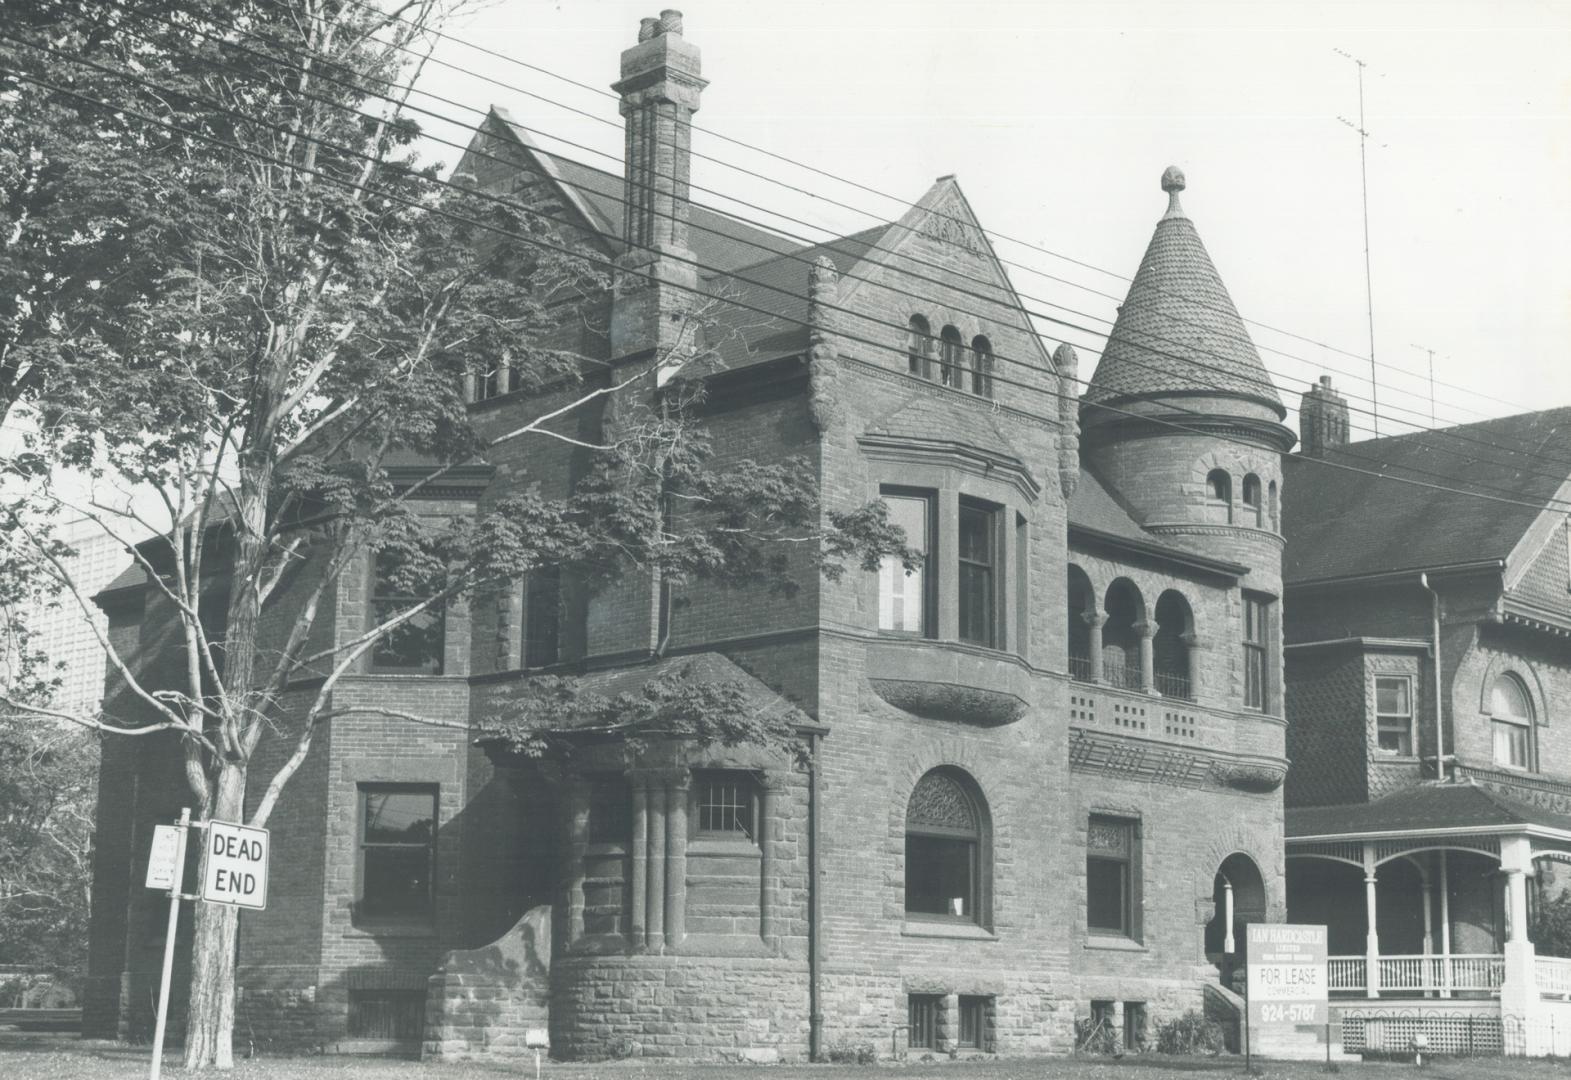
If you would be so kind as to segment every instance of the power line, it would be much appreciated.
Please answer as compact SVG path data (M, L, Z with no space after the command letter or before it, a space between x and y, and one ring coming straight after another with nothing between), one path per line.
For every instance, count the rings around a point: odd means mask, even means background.
M718 275L722 274L742 283L764 287L782 295L790 297L795 295L790 290L771 283L758 282L754 279L741 276L737 271L721 271L713 267L707 267L697 260L671 256L679 261L687 262L694 266L695 271L706 274L712 272ZM158 86L136 76L121 72L117 72L93 61L73 56L71 60L79 65L87 66L124 80L129 80L156 90L167 92L168 88ZM193 96L193 100L217 109L222 112L239 119L259 123L285 133L291 133L293 129L277 124L256 120L211 100ZM900 324L874 318L865 313L852 311L840 307L838 310L876 326L880 325L897 331L903 334L908 329ZM1503 450L1508 453L1514 452L1509 449L1487 441L1475 439L1457 432L1439 430L1438 434L1477 444L1484 447ZM1164 356L1200 367L1209 367L1213 370L1221 370L1212 365L1206 365L1187 357L1183 357L1147 347L1147 351L1155 355ZM538 217L544 216L536 212L509 200L499 198L489 193L480 193L511 208ZM302 96L323 102L341 110L346 111L358 116L369 118L369 114L364 114L345 105L317 98L296 91ZM353 154L357 152L321 139L301 134L300 137L308 139L316 143ZM1038 370L1035 366L1009 357L998 356L994 358L1001 362L1021 366L1033 371ZM1132 357L1126 357L1125 361L1139 367L1156 370L1162 370ZM1003 382L1021 386L1027 389L1038 389L1028 384L1020 383L994 375L993 378ZM1564 476L1563 470L1555 473L1536 473L1534 474L1559 480ZM1444 479L1449 478L1444 474L1434 472L1430 470L1416 469L1416 471ZM30 43L22 42L28 47L48 54L50 50ZM1225 393L1230 392L1227 387L1216 384L1206 384L1210 388L1219 390ZM782 256L793 258L806 264L810 261L797 254ZM903 296L923 299L903 290L892 290ZM1527 456L1535 458L1543 458L1540 454L1524 452L1518 456ZM1269 387L1270 383L1266 381L1255 379L1256 384ZM231 66L217 65L222 68L244 74ZM1515 464L1500 461L1499 459L1483 459L1499 464ZM1035 337L1041 338L1034 330L1026 329L1027 333ZM1555 461L1563 467L1571 462ZM438 181L449 186L456 186L447 181ZM1085 380L1076 380L1086 385L1091 385ZM460 190L471 191L469 187L461 187ZM368 160L373 160L365 155L358 154ZM982 299L994 302L991 298L982 297ZM1096 352L1097 350L1088 348L1087 352ZM849 278L855 279L853 275L845 275ZM7 36L0 32L0 37ZM1059 322L1062 320L1051 320Z
M616 129L621 133L622 125L618 122L547 96L520 87L404 46L392 46L420 59L481 80L511 92L535 99ZM720 158L688 149L693 157L712 162L742 174L828 204L846 209L882 223L887 223L882 215L814 191L791 184L777 177L755 171ZM907 200L731 137L702 127L689 121L681 121L681 125L713 136L726 142L743 147L893 201L902 206L910 206ZM428 33L435 38L454 41L487 55L491 55L530 70L537 71L569 84L590 90L600 96L616 100L616 95L597 87L582 83L540 66L490 50L443 31L428 29ZM989 230L976 225L986 236L1016 244L1073 264L1125 281L1132 280L1126 276L1045 247ZM998 257L999 263L1119 303L1123 298L1024 264ZM1294 332L1240 316L1243 322L1356 359L1370 359L1364 356ZM1261 349L1295 360L1312 368L1352 376L1344 369L1333 367L1322 360L1311 360L1269 345L1260 345ZM1442 382L1448 388L1462 391L1471 397L1488 399L1521 411L1528 411L1526 407L1461 386ZM360 0L343 0L348 4L412 26L417 24L401 16L394 16ZM1398 367L1386 365L1391 373L1409 377L1421 377ZM969 224L969 220L936 211L935 216ZM1462 406L1456 407L1483 419L1487 414ZM1210 308L1206 302L1192 298L1185 299L1201 308ZM731 201L733 197L711 189L700 188ZM800 220L765 209L766 213L783 217L787 220ZM612 157L604 151L588 148L593 153ZM1404 412L1419 415L1418 410L1403 408ZM1056 307L1064 306L1050 301L1038 300ZM281 6L283 0L270 0L276 6ZM831 231L820 226L810 225L827 233ZM447 123L459 123L451 118L443 117ZM1411 396L1420 396L1411 391L1400 391ZM743 205L750 205L745 200L733 199ZM314 15L312 17L326 20L326 16ZM559 139L570 146L571 140ZM1103 321L1109 321L1096 316L1088 316ZM1358 399L1361 395L1348 395ZM560 137L547 135L554 140Z
M179 135L235 152L245 157L283 167L295 173L311 176L348 190L373 191L369 186L352 183L330 174L235 144L205 133L182 128L138 110L101 101L33 75L13 71L12 76L119 114L134 116ZM660 280L654 272L620 267L613 261L481 222L384 190L376 190L378 197L421 212L431 213L544 250L550 250L627 275L650 281ZM1476 490L1428 482L1319 458L1305 457L1297 459L1326 467L1419 487L1539 510L1557 504L1571 510L1571 503L1553 498L1530 502L1522 499L1490 492L1503 490L1487 485L1475 485ZM1092 405L1097 409L1190 434L1252 448L1256 445L1237 438L1186 426L1167 418L1148 416L1108 405ZM694 286L665 282L676 289L810 329L810 322L729 298L713 296ZM998 382L1022 387L1062 401L1079 401L1076 396L995 376ZM881 342L835 329L834 336L898 354L903 351ZM1024 418L1054 425L1060 420L1009 405L1010 410ZM431 183L498 201L503 200L435 178L427 178ZM377 160L340 144L326 143L339 152L372 161ZM1206 419L1205 415L1173 406L1175 410ZM1371 461L1348 450L1343 455ZM1404 466L1408 471L1429 473L1420 469ZM302 135L311 142L327 142ZM76 59L59 53L63 59Z
M1006 308L1012 314L1019 310L1028 315L1066 328L1080 331L1098 337L1107 336L1100 331L1064 320L1042 312L1032 311L1020 305L1013 304L969 290L960 289L961 292L983 302ZM333 78L324 72L317 72L318 76L337 83L354 91L376 97L436 118L449 123L458 123L453 118L418 106L408 105L403 101L356 84ZM1147 347L1147 351L1155 355L1162 356L1200 368L1222 372L1233 377L1241 377L1265 389L1274 391L1275 387L1269 380L1236 372L1225 372L1215 365L1207 364L1194 358ZM693 223L692 227L699 230L713 233L765 252L770 259L785 258L805 264L811 264L800 252L782 252L764 245L699 225ZM296 71L300 70L286 59L247 49L243 46L236 46L230 38L218 39L201 31L195 31L212 40L219 40L227 47L236 48L265 60ZM1439 430L1438 434L1461 441L1473 443L1479 446L1504 450L1509 453L1513 452L1510 448L1484 440L1474 439L1460 432L1455 431ZM312 95L301 91L296 91L301 96L325 104L333 108L348 112L355 115L375 119L372 115L356 110L351 106ZM433 140L477 157L499 162L511 166L513 163L489 154L445 140L439 139L433 136ZM915 274L909 271L898 271L906 276L930 282L954 290L953 284L922 275ZM843 249L836 248L833 242L815 244L807 238L798 236L796 238L815 247L843 253ZM426 96L442 101L459 108L463 108L484 115L489 115L483 111L448 100L435 95L427 94ZM1571 459L1560 459L1534 453L1532 456L1561 465L1571 465ZM1194 346L1178 342L1157 334L1148 334L1150 337L1186 348L1194 348ZM1053 305L1063 310L1089 318L1105 321L1096 316L1057 304ZM994 282L961 273L961 277L984 284L990 287L996 287ZM1125 360L1137 366L1150 369L1153 365L1143 363L1127 356ZM582 165L582 163L558 154L550 155L559 160ZM241 74L246 74L231 65L219 64L215 66ZM626 200L601 193L600 196L626 205ZM1095 354L1101 351L1082 343L1071 343L1078 344L1088 352ZM727 215L738 221L756 225L760 224L734 215ZM907 259L920 265L937 266L932 262ZM114 74L107 69L88 61L81 61L109 73ZM760 284L749 279L737 276L737 280L750 284ZM903 293L917 298L935 302L933 298L916 296L916 294ZM668 212L650 211L665 217L674 217ZM1351 411L1369 414L1368 410L1356 408ZM1215 389L1227 389L1212 383L1207 385ZM1217 356L1209 350L1198 350L1207 355ZM1006 357L998 357L1005 362L1018 362ZM755 207L767 213L775 213L763 207ZM979 313L972 311L967 313L986 318ZM1402 411L1416 414L1416 410L1403 409ZM549 133L540 132L550 138L557 138ZM24 42L29 47L36 49L40 47ZM1034 331L1027 331L1034 336L1041 337ZM247 34L254 38L260 38L257 34ZM1179 322L1188 323L1188 320L1174 319ZM726 271L735 277L735 271ZM1302 396L1303 391L1289 391L1295 392ZM854 274L845 277L856 279ZM945 272L949 271L949 267L944 267ZM271 43L271 39L262 39ZM787 291L776 288L780 292ZM1433 414L1430 419L1433 423ZM417 90L415 92L425 93ZM603 153L599 151L592 152Z
M907 199L858 182L848 177L769 150L687 120L685 126L725 142L908 207ZM511 55L494 50L445 31L427 28L426 32L435 39L450 41L475 51L612 100L620 100L613 93ZM881 221L884 216L713 156L693 151L693 156L809 197ZM619 123L432 56L428 61L617 128ZM983 228L984 234L1123 281L1132 281L1130 277L1025 240ZM1242 318L1248 324L1355 359L1373 361L1373 357L1344 349L1305 335L1253 319ZM1123 298L1001 258L999 262L1117 302ZM1442 381L1438 384L1524 412L1533 410L1521 404L1489 395L1468 387ZM347 4L385 16L385 12L362 0L343 0ZM1385 364L1391 373L1423 378L1405 369ZM1293 356L1306 364L1320 368L1327 365ZM404 16L392 16L402 23L416 25ZM1477 417L1485 415L1469 408ZM1272 348L1273 352L1294 356Z

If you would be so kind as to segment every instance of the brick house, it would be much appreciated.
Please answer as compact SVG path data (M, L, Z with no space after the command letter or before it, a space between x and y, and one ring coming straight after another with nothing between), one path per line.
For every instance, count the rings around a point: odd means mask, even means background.
M754 752L658 747L630 766L615 745L583 752L567 776L552 776L462 732L359 719L333 721L271 821L277 851L268 910L241 920L239 1038L338 1049L422 1041L428 1056L520 1051L523 1028L550 1027L553 1054L793 1059L844 1041L934 1051L1021 1053L1071 1050L1077 1020L1099 1020L1133 1044L1157 1021L1200 1006L1239 954L1242 922L1283 917L1282 456L1294 441L1283 408L1181 200L1182 173L1163 174L1168 200L1088 392L1079 398L1074 349L1044 350L954 177L942 177L898 220L809 248L689 201L687 122L706 83L677 13L663 12L622 56L618 89L628 127L625 177L544 153L499 109L481 125L459 173L552 211L585 245L628 271L597 326L564 331L564 342L616 365L644 362L686 324L695 290L722 299L707 330L707 420L721 459L807 457L827 507L853 507L880 496L926 554L925 566L823 580L809 568L792 598L688 585L680 599L637 573L595 592L543 571L495 600L459 605L342 684L344 699L478 722L537 672L571 673L612 694L674 669L743 683L759 708L790 710L814 753L807 769ZM105 760L86 1023L98 1035L132 1030L148 1007L158 901L139 888L152 825L178 810L182 787L140 748ZM424 493L437 511L536 484L549 493L574 482L572 446L489 462ZM101 596L118 643L154 663L167 626L133 574ZM474 423L498 431L553 404L510 391L504 370L474 380ZM336 590L327 634L361 634L380 594L372 566Z
M1411 1010L1423 998L1433 1047L1506 1042L1522 1052L1547 1052L1556 1043L1532 1041L1542 1032L1571 1028L1543 997L1571 990L1571 961L1536 956L1527 934L1531 908L1542 890L1563 888L1571 855L1571 765L1561 724L1571 686L1571 532L1564 509L1571 484L1571 409L1557 409L1347 445L1347 404L1324 377L1303 399L1301 454L1287 458L1285 590L1289 612L1285 649L1291 771L1285 786L1289 916L1294 920L1329 924L1333 988L1346 998L1349 1018L1382 1014L1368 999L1400 999L1394 1008ZM1413 1031L1374 1027L1368 1038L1406 1040ZM1365 1025L1350 1022L1344 1032L1355 1048ZM1408 477L1431 487L1397 483L1384 476Z

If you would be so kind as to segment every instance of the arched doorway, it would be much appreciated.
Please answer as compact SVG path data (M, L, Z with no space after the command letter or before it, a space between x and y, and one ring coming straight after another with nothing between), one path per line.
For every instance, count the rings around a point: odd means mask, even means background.
M1216 966L1224 986L1232 987L1236 977L1242 977L1246 960L1246 926L1250 923L1266 921L1266 895L1262 876L1255 862L1244 853L1234 853L1225 859L1214 876L1213 887L1214 915L1205 928L1205 950L1208 960Z

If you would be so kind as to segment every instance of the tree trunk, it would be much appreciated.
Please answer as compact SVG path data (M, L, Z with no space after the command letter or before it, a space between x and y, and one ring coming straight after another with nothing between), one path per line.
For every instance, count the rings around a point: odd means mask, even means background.
M232 1041L239 911L233 905L196 902L191 962L190 993L183 1065L189 1070L209 1068L229 1069L233 1064ZM207 818L235 822L244 822L245 765L227 761L220 768ZM208 847L204 842L197 881L187 887L198 891L208 858Z

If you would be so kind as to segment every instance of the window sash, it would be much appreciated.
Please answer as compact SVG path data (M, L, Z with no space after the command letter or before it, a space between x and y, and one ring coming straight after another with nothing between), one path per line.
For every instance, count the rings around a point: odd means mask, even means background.
M959 1021L959 1030L958 1045L963 1048L980 1049L982 1045L982 1036L986 998L971 996L961 996L958 1001Z
M434 912L435 864L435 836L438 820L438 790L428 785L368 785L360 788L358 916L371 919L430 919ZM407 840L373 839L377 815L373 801L379 798L419 800L423 811L428 800L429 816L412 820L410 827L427 821L426 835L422 838Z
M561 584L560 567L536 567L528 574L525 586L524 636L523 667L530 668L549 666L560 660Z
M937 995L913 994L908 996L908 1046L913 1049L937 1049L937 1018L941 998Z
M1496 763L1510 767L1525 769L1530 768L1530 730L1528 725L1504 719L1497 718L1492 721L1494 754Z
M1127 858L1112 858L1100 856L1087 856L1087 926L1090 931L1131 935L1131 860Z
M725 777L721 778L700 778L699 783L697 805L697 829L700 833L739 836L754 839L754 819L753 788L749 782L740 778Z
M958 628L960 640L992 648L997 640L996 591L996 510L962 502L959 509L958 561L959 565Z
M933 636L934 578L932 571L934 496L929 493L887 491L881 494L889 508L890 521L905 528L907 546L921 553L921 563L916 570L907 570L898 558L886 556L880 568L879 603L879 627L881 631L927 637Z
M1376 728L1377 745L1380 750L1410 757L1413 752L1413 706L1411 681L1407 676L1376 677L1375 684Z
M1244 668L1245 684L1244 707L1265 710L1267 694L1267 605L1261 601L1245 596L1244 601Z
M955 918L977 922L979 903L979 844L976 839L943 836L912 830L906 836L905 910L912 914ZM961 901L958 915L953 909L955 900Z

